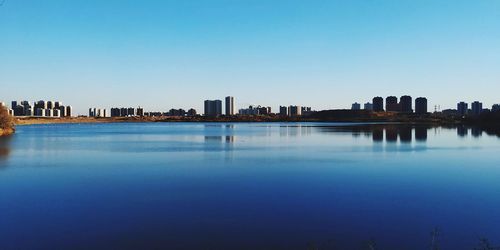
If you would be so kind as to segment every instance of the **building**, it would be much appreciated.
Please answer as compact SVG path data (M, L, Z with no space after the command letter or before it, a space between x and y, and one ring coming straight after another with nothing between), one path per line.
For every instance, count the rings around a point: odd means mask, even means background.
M398 100L396 96L390 96L386 98L386 111L391 112L399 112L401 109L398 103Z
M300 116L302 115L301 110L302 112L301 106L289 106L288 111L289 111L288 115L291 116Z
M476 101L472 103L471 106L472 111L472 115L479 115L481 114L483 110L482 105L482 103L478 101Z
M457 114L463 116L467 115L468 111L468 104L464 102L459 102L457 105Z
M133 108L131 107L127 109L127 116L136 116L136 110Z
M500 104L494 104L493 106L492 104L492 107L491 111L494 112L500 111Z
M356 102L352 104L351 109L352 110L360 110L361 109L361 105L358 103Z
M368 102L364 104L364 110L372 111L373 109L373 104L369 102Z
M420 114L424 114L428 113L427 104L427 99L424 97L419 97L415 99L415 113Z
M205 100L204 105L204 115L207 116L218 116L222 115L222 101L220 100Z
M288 107L284 106L280 106L279 109L279 114L282 116L288 116Z
M64 116L71 117L72 115L72 106L66 106L66 115Z
M144 116L144 109L142 107L138 107L136 110L136 115L138 116L142 116L140 117Z
M89 111L89 117L107 117L107 113L106 109L94 108L90 108Z
M66 111L67 111L65 106L60 105L59 108L59 113L61 117L66 117L67 115Z
M255 106L251 105L248 108L244 109L240 109L238 112L239 115L257 115L262 114L261 112L267 113L267 108L259 106Z
M45 115L45 109L41 108L36 108L35 111L35 116L44 117Z
M53 109L45 109L45 117L53 117Z
M46 102L47 106L47 109L53 109L54 107L54 103L52 101L48 101Z
M378 112L383 112L384 110L384 101L382 97L375 97L372 99L373 107L373 111Z
M228 96L225 99L225 115L230 116L235 114L234 107L234 97Z
M184 116L186 115L186 111L183 109L170 109L170 111L168 113L169 116Z
M60 110L58 109L52 109L53 113L53 117L61 117L60 114Z
M400 102L401 112L406 113L413 113L412 104L412 97L407 95L405 95L400 97Z

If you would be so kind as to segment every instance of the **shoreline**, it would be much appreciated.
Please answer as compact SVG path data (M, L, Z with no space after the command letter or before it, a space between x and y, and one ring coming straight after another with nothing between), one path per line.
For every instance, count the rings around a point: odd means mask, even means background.
M103 118L87 117L71 117L59 118L37 117L20 117L15 119L15 125L18 126L32 125L51 124L68 124L91 123L139 123L162 122L181 122L204 123L253 123L263 122L265 123L308 122L329 123L327 122L338 123L390 123L413 124L455 125L464 123L461 122L435 119L366 119L361 118L341 119L322 119L303 117L288 117L266 116L238 117L220 117L216 118L210 117L199 117L107 117Z

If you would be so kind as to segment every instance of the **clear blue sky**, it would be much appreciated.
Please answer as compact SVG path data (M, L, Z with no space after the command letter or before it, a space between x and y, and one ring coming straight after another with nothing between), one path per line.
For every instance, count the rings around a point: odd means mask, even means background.
M480 100L487 106L500 101L500 0L393 0L325 1L286 0L165 0L159 1L95 0L7 0L0 8L0 99L9 102L14 99L55 99L74 106L77 112L84 113L89 107L142 106L149 110L167 110L173 107L202 109L202 100L234 95L238 108L251 104L271 105L275 110L279 104L311 105L314 109L349 108L352 102L366 102L376 95L397 95L428 96L430 106L454 107L456 102Z

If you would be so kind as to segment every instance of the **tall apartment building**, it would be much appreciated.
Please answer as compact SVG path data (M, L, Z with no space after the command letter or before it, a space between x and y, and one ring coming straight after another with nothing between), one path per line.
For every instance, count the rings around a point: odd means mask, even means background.
M415 113L420 114L426 114L428 112L427 103L427 99L424 97L419 97L415 99Z
M468 104L464 102L459 102L457 105L457 113L462 116L467 115L468 111Z
M412 97L407 95L405 95L400 97L400 102L401 112L406 113L413 113L412 104Z
M227 116L233 115L235 114L234 105L234 97L228 96L225 99L225 115L229 115Z
M207 116L218 116L222 115L222 101L220 100L205 100L204 105L204 115Z
M373 103L373 111L377 112L381 112L384 111L384 101L382 97L374 97L372 101Z
M476 102L473 102L471 106L473 116L474 115L480 115L482 112L482 103L478 101L474 101Z

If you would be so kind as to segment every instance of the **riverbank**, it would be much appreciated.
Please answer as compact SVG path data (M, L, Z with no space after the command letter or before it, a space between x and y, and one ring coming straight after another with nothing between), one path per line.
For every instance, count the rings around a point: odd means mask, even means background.
M16 131L13 129L1 129L0 127L0 136L7 136L12 134Z
M131 122L135 123L142 122L386 122L409 123L442 124L445 121L437 119L422 118L416 119L405 119L401 118L397 119L386 117L285 117L273 115L267 116L258 116L233 116L211 117L198 116L194 117L177 117L173 116L153 117L108 117L104 118L86 117L65 117L61 118L45 117L19 117L14 120L16 126L43 124L66 124L89 123L124 123Z

